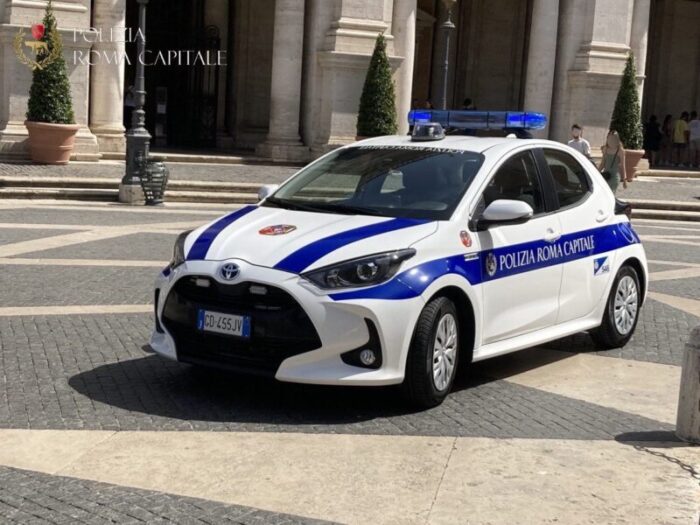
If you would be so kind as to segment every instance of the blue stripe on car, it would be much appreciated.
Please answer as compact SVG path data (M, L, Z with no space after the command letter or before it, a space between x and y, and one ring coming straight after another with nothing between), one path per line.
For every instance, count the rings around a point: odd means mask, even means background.
M187 256L187 260L204 260L215 238L227 227L237 220L253 211L257 209L257 206L247 206L223 217L212 224L205 230L200 235L191 247Z
M628 222L612 225L565 235L555 242L548 242L541 240L470 254L473 258L469 259L463 254L426 262L400 273L385 283L374 287L330 294L332 300L374 299L397 300L418 297L436 280L444 275L451 274L460 275L473 285L568 262L616 250L641 241ZM488 263L495 261L495 270L491 273L487 270ZM593 241L590 247L587 240Z
M315 262L332 252L348 244L366 239L370 237L410 227L427 223L427 220L398 218L356 228L320 239L294 252L275 265L274 269L295 273L300 273Z

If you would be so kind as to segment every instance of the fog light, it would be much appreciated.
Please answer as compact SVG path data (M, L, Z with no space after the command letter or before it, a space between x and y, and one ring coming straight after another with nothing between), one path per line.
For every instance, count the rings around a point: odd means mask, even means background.
M376 361L376 356L374 350L366 349L361 351L360 355L360 359L363 365L368 366L372 366Z
M369 337L367 342L355 349L344 353L340 356L343 362L349 365L361 368L377 370L382 367L383 361L382 350L378 332L374 322L365 318Z

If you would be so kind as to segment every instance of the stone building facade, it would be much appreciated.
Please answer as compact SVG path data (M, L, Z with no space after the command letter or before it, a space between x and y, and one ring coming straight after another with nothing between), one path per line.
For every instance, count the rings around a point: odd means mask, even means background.
M249 151L278 160L306 160L355 139L356 114L365 72L377 33L385 34L396 86L398 114L404 116L411 107L435 99L440 85L440 69L445 57L443 21L447 10L442 0L150 0L147 30L149 50L167 52L187 50L216 52L221 59L216 65L154 65L147 67L148 126L154 137L154 147L223 152ZM582 123L592 144L601 144L608 125L625 60L631 50L636 58L645 115L671 113L700 108L700 0L458 0L451 14L455 25L449 51L448 105L458 109L467 96L483 110L524 109L542 111L550 116L550 126L540 135L564 141L573 122ZM135 35L122 28L137 26L136 0L54 0L53 5L61 28L72 87L77 122L81 125L76 147L76 158L90 160L123 154L126 88L133 82ZM32 72L17 60L13 44L19 30L41 20L45 0L0 0L0 156L26 156L24 119ZM131 60L109 60L108 56L127 56ZM401 131L408 129L401 117Z

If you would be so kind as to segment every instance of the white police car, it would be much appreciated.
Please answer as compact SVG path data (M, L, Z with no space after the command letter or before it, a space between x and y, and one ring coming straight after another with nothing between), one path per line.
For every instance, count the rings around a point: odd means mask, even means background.
M188 363L269 374L282 381L342 385L386 385L402 383L415 405L428 406L440 403L451 390L457 367L588 330L600 348L622 347L633 335L648 283L645 252L628 219L629 208L618 202L590 161L566 146L546 140L441 135L441 125L419 122L422 117L449 127L526 129L543 125L538 114L431 112L413 115L415 135L375 138L337 149L307 166L277 189L264 187L260 204L245 207L178 238L172 262L159 276L156 286L156 326L150 345L160 355Z

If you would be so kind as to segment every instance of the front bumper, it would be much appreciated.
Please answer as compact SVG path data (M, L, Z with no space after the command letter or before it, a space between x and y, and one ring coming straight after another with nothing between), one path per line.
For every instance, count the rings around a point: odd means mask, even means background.
M400 300L369 299L348 301L335 301L297 275L253 265L240 260L222 261L188 261L173 271L161 274L156 281L156 326L151 339L151 347L161 355L184 362L273 376L282 381L318 384L365 385L384 385L400 383L403 379L407 352L415 323L424 303L422 297ZM251 338L247 339L201 332L196 327L196 315L199 308L226 313L251 316L252 322ZM381 368L370 369L348 364L340 357L345 353L362 347L377 335L381 349ZM229 284L219 278L219 268L226 262L235 262L240 268L239 278ZM371 324L376 328L376 334L370 334ZM265 287L266 293L261 296L259 287ZM250 293L252 284L258 293Z

